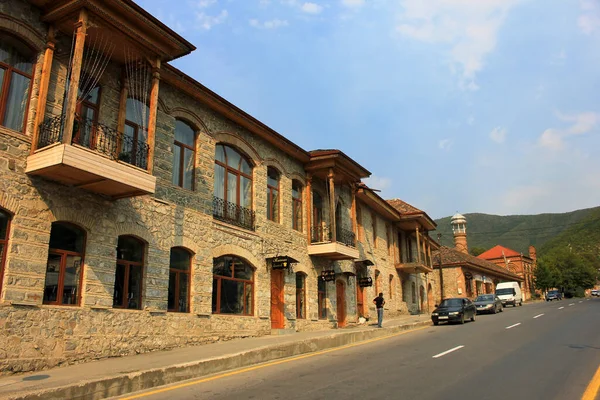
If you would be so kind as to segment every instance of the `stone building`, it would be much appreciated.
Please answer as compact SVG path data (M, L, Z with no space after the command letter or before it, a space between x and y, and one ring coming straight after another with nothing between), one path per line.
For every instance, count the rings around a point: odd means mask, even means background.
M431 252L437 245L428 237L435 224L425 213L398 200L387 202L360 181L371 173L339 150L306 151L168 63L193 51L195 47L130 0L11 0L0 2L0 330L0 373L36 370L71 363L269 333L344 327L376 314L371 300L381 291L386 297L387 316L429 311L438 282L432 274Z
M478 258L486 260L506 269L515 274L519 275L523 281L523 295L525 300L529 300L535 291L534 280L534 272L537 259L536 254L536 250L534 246L529 246L529 255L524 257L523 253L498 245L479 255Z
M442 246L433 254L434 264L440 285L439 299L455 297L467 297L472 299L481 294L490 294L495 292L495 288L498 283L508 281L516 281L522 285L523 279L518 275L489 261L468 254L466 219L462 214L455 214L451 220L452 227L455 244L454 248Z

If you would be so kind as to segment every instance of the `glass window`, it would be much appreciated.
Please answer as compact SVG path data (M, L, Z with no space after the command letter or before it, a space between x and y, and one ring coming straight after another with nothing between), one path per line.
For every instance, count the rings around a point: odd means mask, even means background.
M299 272L296 275L296 319L305 319L306 317L306 274Z
M30 92L33 70L33 55L31 51L19 41L7 35L3 35L0 39L0 93L5 95L0 97L0 125L16 131L22 132L24 131Z
M82 76L80 83L83 87L79 89L79 99L76 112L78 117L74 126L73 142L91 149L95 149L97 144L97 126L99 110L100 90L100 86L96 86L90 90L86 87L93 83L92 78ZM110 144L104 142L111 139L105 137L103 141L99 143L101 147L105 147Z
M292 200L293 206L292 213L292 219L293 229L300 231L302 231L303 224L302 217L302 185L299 181L295 180L292 183Z
M327 309L326 300L327 294L326 287L326 283L320 276L318 279L318 314L319 312L318 319L327 319Z
M143 242L136 238L131 236L120 236L118 239L117 254L117 260L113 299L113 308L141 309L142 293L143 267L145 246Z
M148 147L147 142L148 130L149 106L136 99L128 98L126 104L126 117L123 140L121 146L121 153L118 155L120 160L145 169L147 168Z
M224 314L253 315L254 282L253 280L254 270L250 264L241 258L234 256L223 256L213 260L213 281L212 310L213 314Z
M190 275L191 271L192 256L190 252L182 248L172 248L170 255L170 268L169 277L168 300L168 310L175 312L189 312Z
M415 282L411 282L411 291L412 303L416 303L417 302L416 297L416 286Z
M177 120L175 124L174 156L172 180L173 184L177 185L186 189L193 190L195 163L195 142L196 136L195 132L189 125L184 122Z
M82 273L85 238L85 232L71 224L60 222L54 222L51 227L49 252L45 279L44 294L43 300L44 304L65 305L75 305L79 304L81 295L80 290Z
M8 213L1 209L0 210L0 291L1 293L4 273L4 268L6 257L8 241L8 236L11 217Z
M272 167L268 167L267 176L267 217L270 221L279 222L279 188L280 174L276 169Z
M321 195L317 192L313 190L312 197L312 213L311 242L323 242L328 240L328 233L324 225L323 216L323 200Z

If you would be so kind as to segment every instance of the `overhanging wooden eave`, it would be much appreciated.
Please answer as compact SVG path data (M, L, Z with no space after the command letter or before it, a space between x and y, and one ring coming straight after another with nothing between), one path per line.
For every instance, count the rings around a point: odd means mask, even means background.
M384 200L380 198L370 190L363 188L359 188L356 193L356 197L366 204L374 210L380 215L394 222L400 220L400 214Z

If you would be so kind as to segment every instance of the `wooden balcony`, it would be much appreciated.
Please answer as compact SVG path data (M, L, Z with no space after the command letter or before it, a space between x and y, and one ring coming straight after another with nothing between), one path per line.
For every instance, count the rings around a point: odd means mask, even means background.
M147 172L148 144L139 143L111 128L84 120L78 120L71 144L62 143L62 128L64 121L64 115L47 120L40 128L38 150L27 158L26 173L42 177L65 185L77 187L115 199L155 193L156 178Z
M355 236L353 232L342 229L337 229L336 236L336 240L334 241L327 226L311 227L311 242L308 247L308 254L311 256L317 256L326 258L332 260L353 260L359 258L359 252L356 246Z
M409 262L399 263L395 266L398 271L411 274L422 273L429 273L433 272L433 269L425 264L423 261L419 262L414 260L413 262Z

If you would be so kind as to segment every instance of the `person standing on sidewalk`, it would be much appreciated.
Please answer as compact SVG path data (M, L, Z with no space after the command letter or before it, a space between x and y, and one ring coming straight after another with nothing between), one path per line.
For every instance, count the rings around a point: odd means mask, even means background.
M373 301L373 302L376 306L378 319L378 327L382 329L383 315L383 306L385 305L385 301L383 297L383 293L381 292Z

